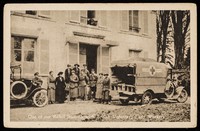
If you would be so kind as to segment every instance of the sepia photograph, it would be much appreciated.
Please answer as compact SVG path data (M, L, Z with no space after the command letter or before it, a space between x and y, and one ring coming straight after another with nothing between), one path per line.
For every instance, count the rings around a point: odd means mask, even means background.
M7 4L4 8L4 90L4 127L48 128L52 127L77 128L83 127L87 128L94 127L119 127L130 128L137 127L141 128L154 127L188 127L186 128L196 127L197 121L197 69L196 65L197 61L197 41L196 4L160 4L155 4Z

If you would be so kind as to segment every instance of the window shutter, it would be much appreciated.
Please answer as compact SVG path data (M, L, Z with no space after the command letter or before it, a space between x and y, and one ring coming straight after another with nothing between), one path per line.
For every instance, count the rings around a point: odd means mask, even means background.
M49 18L50 16L50 11L39 11L38 14L38 16Z
M137 11L133 11L133 27L139 27L139 12Z
M126 30L128 30L129 26L128 28L128 19L129 21L128 16L128 11L122 11L121 14L121 29Z
M48 74L49 70L49 40L42 39L40 42L40 74Z
M107 23L107 12L105 11L100 11L100 22L99 20L100 24L99 22L100 26L106 27Z
M79 22L80 22L80 18L79 20L80 15L80 11L71 11L70 14L70 21Z
M102 72L105 73L109 73L109 62L110 60L109 57L110 59L109 54L109 47L102 47Z
M80 22L84 24L87 24L87 11L83 10L85 11L80 11Z
M143 29L145 34L148 34L148 13L149 12L145 11L143 12L144 24L143 28L145 29Z
M78 44L74 43L69 43L69 63L73 65L74 64L78 63L78 52L79 54L78 49Z

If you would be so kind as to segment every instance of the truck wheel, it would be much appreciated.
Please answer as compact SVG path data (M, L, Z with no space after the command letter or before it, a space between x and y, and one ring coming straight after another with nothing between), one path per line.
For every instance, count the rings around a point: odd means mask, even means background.
M120 101L123 105L127 105L129 102L129 100L127 99L120 99Z
M152 102L153 95L150 91L146 91L142 96L142 104L150 104L151 100Z
M40 107L42 107L46 105L48 101L47 92L48 91L43 90L39 90L41 91L36 92L33 97L33 101L35 105L35 106Z
M188 94L186 90L184 89L183 88L178 98L177 99L178 102L183 103L187 100L188 96Z

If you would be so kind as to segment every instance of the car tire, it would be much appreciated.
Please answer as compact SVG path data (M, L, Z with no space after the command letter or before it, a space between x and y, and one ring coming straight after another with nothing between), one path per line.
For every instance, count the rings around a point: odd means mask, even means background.
M184 89L183 88L178 98L177 97L177 101L180 103L183 103L187 100L188 96L188 94L186 90Z
M38 91L34 94L33 99L33 103L36 105L34 106L41 107L45 106L48 102L47 91L45 90L39 90L41 91Z
M153 93L149 92L151 91L145 91L147 92L143 92L145 93L143 94L141 99L143 100L141 100L142 104L151 104L153 97Z

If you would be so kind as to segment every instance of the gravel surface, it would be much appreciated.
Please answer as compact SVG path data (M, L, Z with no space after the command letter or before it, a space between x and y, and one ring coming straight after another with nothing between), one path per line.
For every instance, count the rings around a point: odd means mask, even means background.
M81 121L85 122L90 121L94 121L119 122L129 121L136 122L186 122L190 121L190 106L189 102L183 103L172 102L168 101L162 102L155 101L150 105L146 105L144 106L139 104L131 103L125 106L121 105L119 101L114 101L109 105L103 104L99 104L95 102L89 101L77 101L73 102L67 102L63 104L55 104L47 105L41 108L35 107L20 106L16 107L12 107L10 111L11 121L57 121L55 122L62 121L66 121L70 122L77 121Z

